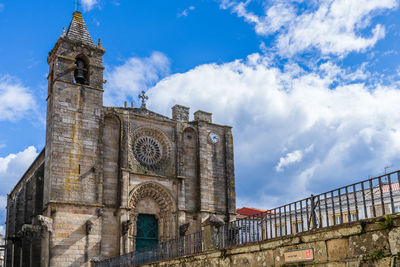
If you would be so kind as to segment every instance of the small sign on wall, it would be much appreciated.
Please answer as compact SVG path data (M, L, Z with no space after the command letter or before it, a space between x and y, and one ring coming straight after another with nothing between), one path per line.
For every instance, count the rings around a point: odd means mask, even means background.
M305 249L301 249L288 251L284 253L285 261L285 263L294 263L299 262L310 261L314 260L314 256L313 249L311 248L307 248Z

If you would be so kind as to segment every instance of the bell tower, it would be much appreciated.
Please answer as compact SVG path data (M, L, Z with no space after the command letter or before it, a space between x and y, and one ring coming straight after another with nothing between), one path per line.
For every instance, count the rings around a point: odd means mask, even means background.
M49 53L47 60L49 65L48 86L46 136L44 205L69 202L74 203L95 204L99 202L100 186L98 173L100 169L99 148L99 136L103 102L103 65L102 60L105 50L101 45L100 38L98 45L94 44L82 16L81 12L75 10L67 32L65 28L54 47Z

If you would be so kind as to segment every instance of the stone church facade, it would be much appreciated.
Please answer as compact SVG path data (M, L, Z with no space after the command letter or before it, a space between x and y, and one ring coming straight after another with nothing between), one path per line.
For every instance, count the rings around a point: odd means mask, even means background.
M103 56L105 52L100 41L96 46L93 42L80 12L74 12L70 26L59 38L47 59L49 66L47 108L46 143L44 148L8 196L7 203L6 238L6 266L88 266L89 260L107 258L133 251L142 247L199 231L203 221L213 214L227 222L235 217L235 196L233 142L231 127L213 124L212 114L202 111L195 112L193 121L189 121L189 108L179 105L172 106L172 118L148 110L143 99L142 107L103 107ZM142 233L144 228L149 231L148 235Z

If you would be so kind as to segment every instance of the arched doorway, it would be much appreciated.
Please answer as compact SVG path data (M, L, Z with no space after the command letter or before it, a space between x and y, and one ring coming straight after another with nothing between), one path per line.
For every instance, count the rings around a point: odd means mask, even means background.
M155 216L150 214L139 214L137 220L137 231L135 243L136 243L136 250L140 250L145 248L148 247L156 245L158 242L158 224L157 220Z
M130 208L129 217L130 224L127 237L129 241L128 247L128 251L135 251L141 249L149 243L154 244L172 239L176 237L177 230L176 225L176 209L174 200L172 196L166 188L159 184L154 182L144 182L134 187L130 193L129 208ZM149 238L146 233L153 235L155 231L157 238ZM155 230L149 232L149 228L155 227ZM141 229L142 233L137 232ZM151 240L148 242L144 241L146 240Z

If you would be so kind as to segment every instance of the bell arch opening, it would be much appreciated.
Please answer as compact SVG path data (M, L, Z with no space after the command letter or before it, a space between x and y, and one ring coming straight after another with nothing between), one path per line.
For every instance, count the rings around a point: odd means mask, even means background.
M89 76L88 65L89 67L88 61L85 57L80 55L81 56L77 56L75 60L75 65L74 78L75 82L79 84L88 85L89 83Z

